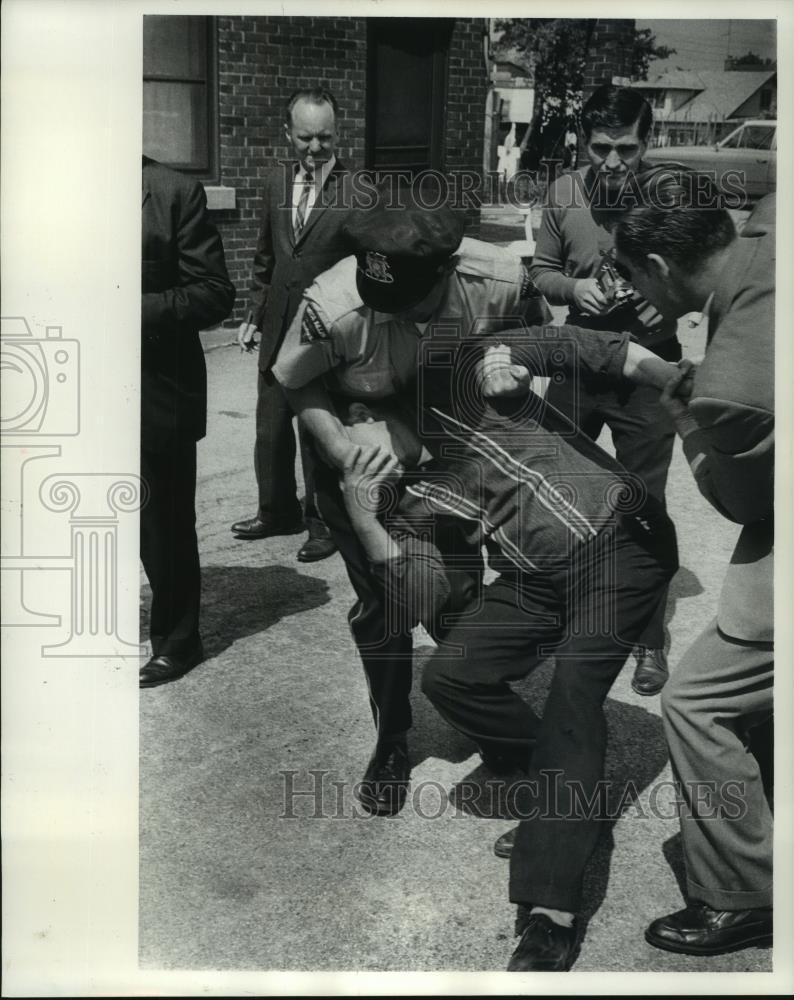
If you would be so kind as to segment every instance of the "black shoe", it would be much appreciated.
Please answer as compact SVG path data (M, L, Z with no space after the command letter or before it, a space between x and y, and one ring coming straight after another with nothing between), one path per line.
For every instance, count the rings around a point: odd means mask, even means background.
M645 930L645 938L648 943L660 949L694 955L716 955L750 946L771 944L773 933L772 908L761 908L727 911L715 910L700 901L689 903L686 908L656 920Z
M379 744L369 764L362 780L353 792L367 812L376 815L396 815L404 806L410 775L410 767L406 744L402 742Z
M501 858L510 859L515 843L518 827L514 827L499 837L494 843L493 849L496 856Z
M200 642L188 655L162 655L154 656L139 670L139 688L147 688L158 686L179 679L204 660L204 651Z
M527 774L529 767L529 756L516 753L504 752L482 749L478 751L483 764L495 775L505 775L519 771Z
M631 685L633 690L640 695L651 696L659 693L669 678L669 672L666 655L663 649L656 649L640 646L635 651L637 663Z
M298 561L306 563L318 561L329 557L337 551L337 546L331 538L329 530L323 522L315 518L306 518L309 535L308 539L299 550L297 554Z
M306 529L300 515L290 521L263 519L258 514L252 518L238 521L231 526L231 530L238 538L248 540L262 539L273 536L298 534Z
M560 972L569 970L574 962L577 940L577 929L575 920L570 928L557 924L544 914L534 912L528 917L520 940L508 964L507 971L529 971Z

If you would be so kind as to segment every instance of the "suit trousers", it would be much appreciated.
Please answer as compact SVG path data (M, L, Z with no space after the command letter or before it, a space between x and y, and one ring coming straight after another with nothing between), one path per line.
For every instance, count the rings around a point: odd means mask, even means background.
M296 447L295 434L292 423L294 416L282 388L271 373L258 370L254 463L258 489L258 514L262 519L288 523L301 518L301 510L297 495L295 472ZM305 507L303 513L305 519L319 519L315 493L313 451L308 447L303 429L299 427L298 431L305 488Z
M749 643L729 638L720 631L715 618L690 647L662 693L662 712L674 777L679 786L680 823L690 899L699 900L718 910L772 906L772 816L765 794L761 770L751 749L753 731L767 724L773 708L773 651L770 643Z
M196 442L192 440L178 440L165 450L154 450L143 444L141 450L141 475L148 489L148 498L140 513L140 555L152 592L150 631L153 655L180 655L191 651L199 641L199 619L201 584L195 513L196 469Z
M563 413L593 440L597 440L605 425L610 429L617 460L629 472L639 477L645 485L649 494L664 503L667 478L676 436L672 421L660 402L659 390L625 381L617 389L609 388L604 391L594 384L579 385L576 396L572 390L572 383L550 384L546 397L547 402ZM664 624L667 594L665 590L654 613L637 641L639 645L661 650L665 645ZM653 348L664 360L675 361L681 359L681 347L676 339Z
M658 596L678 567L673 524L657 503L654 515L622 516L579 550L567 566L537 574L505 573L484 590L484 602L476 617L451 629L447 644L462 646L465 654L453 658L438 650L424 670L423 689L444 718L483 748L522 756L531 763L527 780L515 785L517 813L522 818L511 860L510 895L512 902L576 911L580 908L583 873L599 836L602 813L579 809L579 804L596 796L603 778L606 743L605 698L657 604ZM508 684L525 676L552 654L556 662L542 720Z

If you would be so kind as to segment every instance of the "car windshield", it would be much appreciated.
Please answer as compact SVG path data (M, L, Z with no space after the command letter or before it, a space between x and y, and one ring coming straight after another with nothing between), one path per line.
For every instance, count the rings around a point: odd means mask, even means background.
M740 129L722 144L722 148L741 148L763 150L771 150L776 127L763 125L747 125Z

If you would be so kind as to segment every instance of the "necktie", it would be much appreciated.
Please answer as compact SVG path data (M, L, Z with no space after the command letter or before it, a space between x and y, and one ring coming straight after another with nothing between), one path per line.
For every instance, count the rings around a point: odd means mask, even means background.
M305 172L303 186L299 202L297 208L294 229L295 237L299 236L305 224L309 196L313 183L313 172L307 169Z

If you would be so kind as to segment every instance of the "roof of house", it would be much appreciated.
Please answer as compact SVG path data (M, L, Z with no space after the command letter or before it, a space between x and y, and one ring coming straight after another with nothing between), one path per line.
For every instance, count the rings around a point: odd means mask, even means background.
M669 71L649 80L633 82L631 87L648 90L690 90L698 92L680 108L663 117L665 121L701 121L730 119L740 106L776 74L776 69L754 72L713 70L691 71Z

